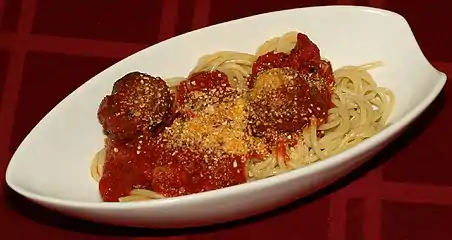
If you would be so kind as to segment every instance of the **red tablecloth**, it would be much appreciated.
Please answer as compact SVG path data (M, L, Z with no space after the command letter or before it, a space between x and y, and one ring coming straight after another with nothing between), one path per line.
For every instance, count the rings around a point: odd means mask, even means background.
M37 122L60 100L95 74L124 57L157 42L188 31L228 20L274 10L316 5L335 4L357 4L381 7L401 13L408 19L427 57L441 70L452 76L452 35L450 30L452 1L444 0L429 1L413 0L282 0L278 1L210 0L137 0L131 1L89 0L0 0L0 173L4 173L10 157L21 141ZM230 224L205 228L185 230L140 230L96 225L58 215L36 206L22 199L5 186L0 191L0 234L2 239L29 239L41 237L48 239L153 239L161 238L174 239L280 239L351 240L404 239L441 240L452 239L452 160L448 157L451 140L452 102L447 96L452 93L452 85L448 82L443 93L417 123L405 134L376 158L338 183L319 193L276 211L261 216Z

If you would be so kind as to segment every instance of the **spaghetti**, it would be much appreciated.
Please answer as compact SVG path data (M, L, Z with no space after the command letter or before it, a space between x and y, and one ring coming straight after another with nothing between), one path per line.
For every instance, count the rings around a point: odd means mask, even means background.
M379 61L359 66L346 66L333 71L334 87L331 97L332 107L327 110L327 115L324 122L311 118L308 125L295 134L289 135L287 139L296 138L295 144L276 145L276 149L263 157L250 156L245 162L246 181L253 181L266 178L299 168L327 158L344 151L375 135L385 127L394 105L394 95L389 89L377 86L369 71L382 65ZM223 51L201 57L188 78L202 72L209 72L218 71L225 74L231 87L240 92L241 96L249 94L249 83L250 75L253 75L253 66L260 57L270 53L280 53L289 54L297 45L298 32L289 32L279 37L272 38L261 45L254 54L227 51ZM119 197L118 201L125 202L165 198L164 194L141 187L135 187L128 195ZM95 156L91 166L91 175L97 182L102 178L106 159L106 149L102 148ZM215 130L219 133L238 134L242 138L248 129L242 124L236 123L234 128L221 129L205 128L206 134L212 134ZM174 78L166 80L174 91L186 78ZM241 107L244 103L237 100L232 107L227 108L229 112L236 108L239 115L244 111ZM242 142L237 142L241 150L249 146ZM174 132L183 132L187 129L179 129L171 126ZM259 141L260 138L248 137L246 141ZM226 151L225 143L217 146ZM200 140L208 143L209 139L205 137ZM208 117L198 121L210 121ZM238 99L245 101L247 97ZM237 121L236 117L230 121ZM181 134L177 137L182 139ZM234 166L237 165L234 159ZM226 111L226 115L230 113Z

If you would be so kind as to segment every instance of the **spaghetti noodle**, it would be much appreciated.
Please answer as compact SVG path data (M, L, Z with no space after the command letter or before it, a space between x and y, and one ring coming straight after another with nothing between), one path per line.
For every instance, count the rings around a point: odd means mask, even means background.
M394 105L394 95L389 89L377 86L369 71L382 65L379 61L359 66L345 66L333 71L335 86L331 100L333 105L328 111L327 121L322 123L311 120L310 124L296 135L296 144L292 146L283 145L285 155L272 152L263 158L250 157L245 164L247 181L252 181L269 177L299 168L327 158L344 151L375 135L385 127ZM253 71L253 65L259 57L271 52L289 54L297 44L297 32L289 32L279 37L272 38L261 45L254 55L245 53L223 51L201 57L189 76L202 72L218 71L225 74L232 88L247 92L248 86L248 80ZM128 196L122 196L117 200L121 202L138 201L163 198L166 196L148 189L138 188L132 190ZM91 167L91 175L97 182L102 178L106 155L106 151L104 147L95 155ZM166 80L173 89L187 78L174 78Z

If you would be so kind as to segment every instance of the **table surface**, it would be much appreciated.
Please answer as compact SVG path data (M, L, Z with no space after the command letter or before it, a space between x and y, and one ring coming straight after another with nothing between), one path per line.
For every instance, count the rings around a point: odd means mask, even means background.
M11 156L21 141L37 122L54 106L68 94L96 74L122 58L148 46L185 32L212 24L268 11L307 6L334 4L355 4L379 7L395 11L406 17L428 59L440 70L452 75L452 34L450 30L452 1L444 0L421 1L412 0L408 3L398 0L280 0L276 6L271 1L266 2L231 0L144 0L124 1L0 0L0 173L4 173ZM237 222L211 227L181 230L149 230L112 227L94 224L62 216L41 208L21 198L3 184L0 190L0 228L7 239L23 239L39 237L50 239L238 239L279 239L352 240L449 239L452 234L452 164L448 156L448 150L452 128L446 127L452 120L452 101L446 96L452 93L452 85L447 83L444 91L420 119L403 135L374 159L350 175L324 190L290 205L263 215Z

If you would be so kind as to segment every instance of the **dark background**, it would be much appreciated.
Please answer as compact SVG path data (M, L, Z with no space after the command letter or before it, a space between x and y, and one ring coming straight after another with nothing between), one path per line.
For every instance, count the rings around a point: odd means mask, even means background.
M423 1L419 0L281 0L277 1L211 0L138 0L128 1L96 0L0 0L0 171L3 175L14 151L33 126L53 107L68 94L103 69L132 53L173 36L212 24L268 11L308 6L334 4L352 4L379 7L395 11L406 17L427 57L436 67L452 76L452 36L450 26L452 22L452 1L444 0ZM452 131L448 124L452 121L452 102L448 97L452 90L451 84L447 83L444 91L423 116L402 137L371 161L344 179L322 191L276 211L242 221L212 227L183 230L148 230L113 227L92 224L58 215L32 204L18 196L5 186L0 189L0 226L2 239L32 239L36 238L55 239L154 239L159 238L187 240L192 239L254 239L373 240L386 239L435 240L450 239L452 235L452 159L448 156Z

